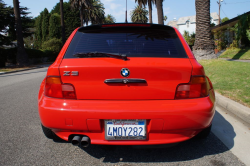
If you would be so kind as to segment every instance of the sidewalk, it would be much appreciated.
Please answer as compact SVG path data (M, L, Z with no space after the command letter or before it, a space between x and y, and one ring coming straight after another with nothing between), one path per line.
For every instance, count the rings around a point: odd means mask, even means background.
M245 62L250 63L250 60L246 60L234 59L223 58L219 58L219 59L228 61L232 61L241 62Z
M42 64L34 65L34 67L32 67L24 69L12 71L4 72L0 72L0 75L12 73L24 71L36 69L39 68L48 67L53 63L44 63Z
M217 104L228 111L242 120L247 123L250 124L250 108L247 107L228 98L223 96L218 93L215 93L216 97L216 104Z

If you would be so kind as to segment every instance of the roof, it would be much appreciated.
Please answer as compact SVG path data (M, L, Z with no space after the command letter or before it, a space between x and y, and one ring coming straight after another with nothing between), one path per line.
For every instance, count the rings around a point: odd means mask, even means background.
M177 23L177 21L172 20L174 21L169 21L167 25L170 26L177 28L178 28Z
M233 18L229 20L224 22L225 23L221 23L220 25L215 26L211 28L211 31L214 32L224 29L226 29L226 28L234 26L237 22L238 24L239 18L241 16L247 14L247 15L250 14L250 10L249 12L243 14Z
M193 16L188 16L179 18L177 22L178 26L180 24L186 24L186 23L189 19L190 23L196 23L196 15ZM219 18L218 14L215 12L210 14L211 16L214 20L218 20Z

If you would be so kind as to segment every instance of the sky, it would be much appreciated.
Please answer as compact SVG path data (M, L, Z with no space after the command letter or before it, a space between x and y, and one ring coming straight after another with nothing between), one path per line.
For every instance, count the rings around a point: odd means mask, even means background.
M181 17L190 16L195 15L195 0L164 0L163 5L163 9L164 13L168 18L165 24L166 24L170 21L172 21L175 17L177 20ZM227 17L231 19L246 12L250 11L250 0L221 0L221 14L221 18ZM100 0L104 4L105 10L105 14L111 14L116 18L116 22L125 22L126 0ZM40 12L46 7L50 12L59 0L19 0L21 6L28 7L31 13L30 15L34 17L38 16ZM135 0L127 0L128 22L131 22L130 16L130 12L134 9L136 5ZM218 7L217 0L210 0L211 4L211 13L216 12L218 13L219 8ZM153 8L153 23L157 23L157 11L155 5ZM13 6L13 0L2 0L8 5ZM64 0L64 2L68 2L68 0Z

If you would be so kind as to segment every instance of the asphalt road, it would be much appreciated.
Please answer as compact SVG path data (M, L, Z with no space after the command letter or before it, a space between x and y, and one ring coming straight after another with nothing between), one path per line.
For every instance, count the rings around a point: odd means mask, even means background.
M213 133L205 140L200 140L192 139L169 148L153 149L136 149L129 146L117 146L112 149L105 149L100 146L92 145L86 149L82 149L66 142L47 139L43 134L41 129L39 116L37 108L37 96L40 84L46 74L47 68L41 68L32 70L3 75L0 75L0 165L86 165L146 165L216 165L220 166L225 165L244 165Z

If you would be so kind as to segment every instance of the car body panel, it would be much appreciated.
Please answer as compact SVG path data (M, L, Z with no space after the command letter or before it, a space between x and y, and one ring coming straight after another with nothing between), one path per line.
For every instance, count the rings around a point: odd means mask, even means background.
M68 136L74 134L79 134L89 136L92 141L91 143L100 144L108 144L108 142L112 143L114 141L106 141L104 135L104 119L147 119L147 133L152 133L156 138L159 133L164 133L167 135L174 133L174 135L183 135L182 139L188 139L192 137L200 131L210 125L215 112L214 101L209 97L185 100L106 100L71 100L53 99L42 95L39 104L39 113L42 121L41 121L44 126L52 129L57 134L63 136L63 139L68 140ZM90 124L98 126L96 127L89 127L87 120L93 120ZM161 143L171 143L167 140L163 140L159 139ZM117 141L122 144L128 145L127 141ZM149 136L146 141L150 141ZM179 139L174 137L173 139ZM149 143L153 145L153 142ZM101 130L98 131L99 127Z
M125 99L135 100L148 99L174 99L177 85L181 83L188 83L190 80L192 67L188 58L138 58L132 57L125 61L120 59L110 58L91 58L69 59L63 59L60 68L61 79L63 83L69 83L74 85L76 92L77 99L118 99L116 100ZM103 82L107 79L125 79L121 74L121 68L128 68L131 74L126 79L144 79L148 83L129 83L131 84L115 83L109 84ZM78 71L78 76L63 76L64 71Z

